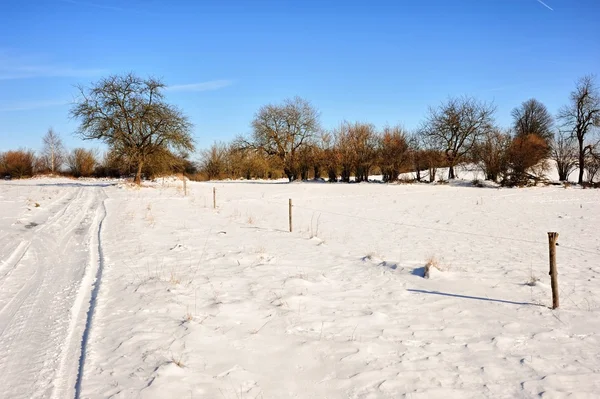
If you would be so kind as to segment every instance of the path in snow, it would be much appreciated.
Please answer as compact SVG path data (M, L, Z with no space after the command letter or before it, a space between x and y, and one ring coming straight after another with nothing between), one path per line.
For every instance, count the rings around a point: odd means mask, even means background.
M35 181L22 184L4 185L1 199L11 213L2 212L0 223L1 238L0 251L0 384L3 397L11 398L66 397L72 396L77 374L81 342L93 279L97 265L97 237L101 215L100 208L105 194L100 187L66 184L62 187L51 185L31 185Z

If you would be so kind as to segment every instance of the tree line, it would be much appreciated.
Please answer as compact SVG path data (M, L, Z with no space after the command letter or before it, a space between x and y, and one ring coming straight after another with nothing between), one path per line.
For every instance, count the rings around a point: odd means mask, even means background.
M261 107L253 117L250 135L236 137L231 143L216 143L202 152L200 162L193 162L190 157L196 147L191 134L192 125L182 111L164 100L164 82L151 78L143 79L133 74L106 77L88 87L78 86L79 95L69 115L80 122L76 134L84 140L100 140L109 148L101 157L97 151L80 148L67 152L58 134L50 129L43 139L43 150L38 154L28 150L8 151L0 155L0 175L24 177L39 173L68 173L75 176L113 177L131 175L138 184L145 177L184 172L196 179L280 178L287 177L289 181L326 178L330 181L367 181L371 174L381 174L386 182L395 182L403 172L413 172L418 180L435 181L440 168L448 168L448 179L457 178L457 165L476 164L488 179L506 185L522 185L539 181L551 166L549 160L553 160L561 181L567 180L573 171L579 167L578 183L593 182L600 168L600 143L597 133L600 123L600 92L593 76L586 76L578 80L566 103L554 117L543 104L535 99L527 100L512 111L512 126L503 129L495 123L496 108L493 104L471 97L452 97L435 107L430 107L419 127L409 132L401 126L386 126L380 129L367 122L341 122L335 129L322 129L319 111L307 100L297 97Z
M284 176L290 180L326 178L330 181L367 181L370 174L381 174L385 182L397 181L402 173L413 172L418 180L434 181L440 168L448 168L448 179L457 178L456 167L462 164L475 164L484 174L486 179L506 185L523 185L540 181L551 166L550 160L554 161L561 181L566 181L574 170L579 168L578 183L593 182L600 166L600 142L596 133L600 123L600 92L593 76L586 76L578 80L567 104L553 116L543 103L535 99L528 100L512 110L512 126L503 129L495 123L496 108L493 104L470 97L452 97L436 107L430 107L420 127L411 132L400 126L387 126L378 131L371 123L343 121L336 129L325 130L320 127L318 110L304 99L298 97L260 107L251 123L252 133L247 136L240 136L230 143L216 143L202 153L200 169L205 179L236 178L276 178Z
M78 148L67 150L59 134L50 128L42 139L42 149L38 152L27 149L10 150L0 154L0 178L25 178L37 175L58 175L74 177L94 177L98 178L107 177L111 178L128 177L135 177L137 170L137 165L130 162L113 151L109 151L102 153L96 149ZM184 172L190 175L197 173L196 163L191 161L188 154L172 154L157 157L142 168L142 176L150 177Z

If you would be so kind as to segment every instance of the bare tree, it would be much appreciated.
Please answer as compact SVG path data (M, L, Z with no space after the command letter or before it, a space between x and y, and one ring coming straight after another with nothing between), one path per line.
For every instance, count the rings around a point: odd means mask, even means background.
M50 171L53 174L60 169L64 162L64 147L60 136L51 128L49 128L46 134L43 138L43 147L41 159L43 168Z
M410 163L410 151L407 134L402 127L398 126L392 127L386 126L383 130L382 134L379 138L379 159L378 163L383 176L383 181L388 182L393 182L397 180L399 175Z
M485 175L486 180L497 182L499 177L505 174L507 170L507 158L508 150L511 144L511 134L502 132L498 129L493 129L485 134L481 142L477 143L473 150L473 155L475 160Z
M375 127L371 124L356 122L357 123L342 122L339 127L335 132L335 148L338 156L342 182L349 182L353 174L356 182L367 181L370 171L377 161L377 150L378 138L375 131Z
M204 173L206 173L208 180L218 179L225 173L227 152L227 146L222 143L214 143L208 150L202 151L201 158L201 168Z
M337 182L339 169L340 169L340 159L341 159L339 151L336 145L336 132L331 133L329 132L323 132L319 134L316 142L319 149L320 159L320 166L326 170L329 182Z
M435 182L437 174L437 169L442 165L444 156L439 150L431 149L426 149L421 151L420 158L421 156L422 161L427 168L428 169L429 181L431 183Z
M357 157L352 145L350 135L350 124L347 122L342 122L338 128L334 130L335 144L335 153L337 154L340 173L340 181L348 183L356 165L357 161Z
M551 158L555 161L560 181L567 181L570 174L576 168L578 161L578 152L575 139L571 136L562 131L558 131L553 141L552 141L550 154Z
M359 182L364 181L368 181L368 177L372 168L375 164L377 160L377 142L378 140L375 128L372 124L356 122L356 123L349 125L349 145L355 156L354 172L355 176L355 181Z
M70 112L71 116L81 120L78 132L83 139L99 139L108 144L111 150L130 159L136 166L135 183L140 184L143 167L155 154L167 151L193 151L194 145L190 132L192 124L178 109L166 103L162 91L166 86L160 81L152 78L142 79L132 74L121 76L111 76L101 80L88 89L79 86L80 97Z
M593 184L596 177L600 171L600 158L592 153L589 153L586 162L586 177L588 183Z
M410 137L408 142L409 146L409 153L415 174L415 178L417 182L421 182L421 171L427 168L426 162L423 149L424 146L423 141L423 131L421 130L412 133Z
M493 105L468 97L460 98L450 98L445 104L441 104L438 108L430 108L426 120L421 129L424 138L430 147L444 152L449 168L448 179L456 178L455 168L471 151L480 138L493 127L493 115L496 109Z
M321 178L323 172L327 172L328 176L330 171L333 171L333 177L329 176L331 181L337 180L336 163L335 155L332 150L333 148L333 138L331 134L322 130L313 140L313 144L311 145L313 166L313 175L315 180Z
M511 113L515 123L513 125L516 136L525 136L531 134L535 134L541 137L549 143L553 137L552 129L553 125L553 120L552 116L544 104L533 98L524 102L518 107L514 108Z
M296 163L298 172L300 176L300 179L305 181L308 180L310 171L315 168L317 159L316 158L316 145L311 142L304 146L299 149ZM314 178L317 178L316 174Z
M299 149L308 144L319 130L319 113L308 101L298 97L287 99L280 105L271 104L261 107L256 114L252 123L253 132L251 140L239 139L240 147L257 149L271 156L277 156L283 165L284 171L289 180L292 181L298 178L297 154Z
M94 150L89 150L82 148L76 148L68 155L67 160L69 170L72 175L76 177L88 177L92 175L97 164L97 152Z
M578 145L578 161L579 171L578 184L583 184L584 180L583 178L585 169L586 155L592 151L593 145L587 142L594 128L600 127L600 94L593 75L588 75L578 80L576 88L570 95L570 104L563 106L559 112L558 117L562 122L563 127L569 132L571 136L577 139Z

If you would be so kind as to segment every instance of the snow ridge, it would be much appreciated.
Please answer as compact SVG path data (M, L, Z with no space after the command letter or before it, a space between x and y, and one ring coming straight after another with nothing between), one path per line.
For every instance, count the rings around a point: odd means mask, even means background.
M107 214L105 203L107 196L103 191L104 197L100 208L102 213L97 232L97 259L98 265L93 289L91 294L84 332L83 333L81 344L81 349L75 389L75 399L79 399L81 392L82 381L83 377L86 357L86 350L91 330L94 313L96 306L98 293L100 288L104 263L104 256L102 246L102 227Z

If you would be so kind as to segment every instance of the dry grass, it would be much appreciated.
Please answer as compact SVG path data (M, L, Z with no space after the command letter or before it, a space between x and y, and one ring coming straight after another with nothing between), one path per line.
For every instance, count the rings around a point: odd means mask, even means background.
M150 203L149 202L146 208L146 212L145 219L151 227L154 227L155 225L155 220L154 216L152 212L152 204Z
M538 283L540 280L539 278L532 274L529 279L529 280L524 284L532 287L537 285L537 281Z
M316 218L316 223L314 223L315 217L315 213L311 216L310 231L310 237L311 239L317 237L318 237L319 233L320 219L321 215L320 212Z
M444 268L443 268L438 260L435 256L430 256L427 260L425 265L424 268L424 278L429 278L431 273L432 269L436 269L439 271L443 271Z
M184 322L189 322L193 320L193 316L188 310L184 316Z
M176 285L180 284L180 280L175 274L173 271L171 271L170 276L169 283L175 285Z
M259 247L258 246L255 250L255 253L260 254L266 254L266 248L263 246Z
M171 357L171 362L181 368L184 368L185 366L183 362L182 363L183 354L181 354L177 359L173 354Z

